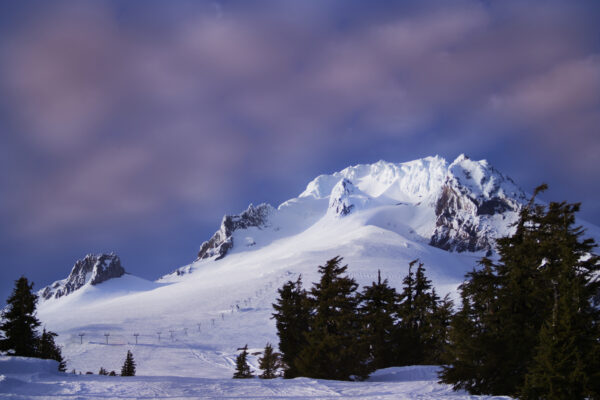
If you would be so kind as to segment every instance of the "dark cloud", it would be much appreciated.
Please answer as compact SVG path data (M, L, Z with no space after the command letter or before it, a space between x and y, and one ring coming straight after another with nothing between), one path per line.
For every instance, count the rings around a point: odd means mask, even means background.
M592 3L557 2L475 1L452 2L256 2L79 2L41 3L28 11L12 6L6 10L0 43L0 86L4 97L0 102L2 212L6 224L1 233L5 238L33 241L52 235L57 242L68 243L82 226L93 225L98 233L125 224L131 228L117 234L127 243L152 220L157 230L171 226L174 214L188 216L193 223L218 220L218 214L252 200L282 200L297 193L308 176L352 163L383 158L400 161L438 152L451 157L465 150L502 166L553 164L544 171L552 176L576 175L582 178L575 190L582 198L597 199L597 191L588 187L586 179L597 186L598 127L600 120L600 49L597 22L600 12ZM542 173L526 167L516 174L528 185L539 178ZM589 216L597 218L600 212L595 199ZM522 142L532 147L519 150L512 144Z

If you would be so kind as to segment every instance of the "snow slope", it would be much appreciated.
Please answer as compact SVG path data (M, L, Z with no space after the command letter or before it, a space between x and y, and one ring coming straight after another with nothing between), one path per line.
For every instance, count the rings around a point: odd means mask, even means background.
M181 399L214 399L218 398L239 399L255 398L284 399L343 399L347 398L368 399L475 399L508 399L504 397L482 397L469 396L462 392L452 392L449 387L435 383L436 367L420 366L384 369L376 372L368 382L341 382L301 378L290 380L277 379L271 380L259 380L209 379L203 378L147 376L126 377L62 374L50 371L58 365L52 361L21 358L0 357L0 398L5 399L20 399L25 400L40 399L145 399L158 398Z

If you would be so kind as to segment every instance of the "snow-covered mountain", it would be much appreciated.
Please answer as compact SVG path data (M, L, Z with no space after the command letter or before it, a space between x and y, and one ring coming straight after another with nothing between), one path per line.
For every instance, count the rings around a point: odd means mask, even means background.
M495 238L508 233L527 197L514 182L483 161L474 161L462 155L450 163L437 156L398 164L385 162L349 167L341 171L316 177L300 195L276 207L265 204L250 206L242 214L225 216L217 232L202 244L193 262L153 282L126 274L92 285L94 270L89 265L109 265L109 258L78 262L68 278L49 286L37 313L48 329L57 332L70 369L97 371L101 365L110 370L119 368L127 349L133 350L140 375L170 375L227 379L232 374L237 349L247 343L251 353L258 353L268 342L278 344L272 313L272 305L282 284L301 275L307 287L318 279L317 267L338 254L349 265L348 272L362 287L377 279L377 270L394 286L400 287L410 261L419 258L424 264L439 294L456 294L456 288L482 255L493 250ZM256 366L257 356L249 360Z
M220 260L234 247L241 249L258 244L252 233L256 230L271 231L270 235L261 234L263 246L268 241L288 235L290 230L306 229L320 217L342 217L369 209L382 209L389 213L389 207L397 206L399 210L396 214L412 217L405 222L406 227L433 246L452 251L492 251L495 238L507 234L521 207L527 201L524 192L509 178L500 173L485 161L474 161L461 154L457 159L450 163L439 157L431 157L399 164L380 161L374 164L353 166L330 175L321 175L309 183L305 191L296 198L285 202L276 209L267 204L251 205L241 214L224 216L219 230L208 240L201 244L197 260L211 259ZM183 268L174 273L181 275L190 268Z

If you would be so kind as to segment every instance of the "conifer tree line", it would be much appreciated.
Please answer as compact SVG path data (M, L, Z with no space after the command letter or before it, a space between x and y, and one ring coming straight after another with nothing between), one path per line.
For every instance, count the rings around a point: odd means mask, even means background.
M0 325L0 351L4 352L9 355L47 359L52 359L59 362L59 371L64 372L67 368L62 356L61 349L54 341L57 334L44 328L42 334L38 334L38 329L41 324L35 315L38 296L32 292L33 284L28 282L27 278L21 277L15 283L15 287L7 302L7 306L2 313L2 321Z
M409 272L403 282L402 293L397 293L379 273L377 281L359 291L355 280L345 275L348 265L341 265L342 258L338 256L319 266L320 280L308 291L303 288L301 275L296 281L289 281L278 291L279 297L273 305L285 378L303 377L344 380L364 380L376 369L399 365L430 364L440 363L447 338L447 333L453 306L448 298L440 299L425 274L425 267L418 259L409 263Z

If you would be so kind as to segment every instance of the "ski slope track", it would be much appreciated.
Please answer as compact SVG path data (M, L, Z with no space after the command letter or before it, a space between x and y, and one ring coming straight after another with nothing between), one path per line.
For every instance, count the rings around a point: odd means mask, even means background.
M271 316L278 288L301 275L306 288L318 280L317 267L338 254L349 267L347 272L362 286L376 280L378 270L397 289L408 271L408 263L417 258L424 262L427 274L441 296L449 293L456 298L458 285L484 254L493 255L494 239L511 233L511 225L529 198L514 182L484 161L474 161L462 155L450 163L437 156L398 164L381 161L373 164L353 166L332 174L316 177L298 197L288 200L276 208L265 204L250 206L242 214L225 216L216 234L202 243L194 261L153 282L108 268L117 256L88 255L85 262L79 261L68 278L40 290L39 318L48 329L57 332L69 370L98 372L101 367L119 372L128 349L132 351L137 365L137 378L37 374L33 377L11 377L0 370L0 393L11 393L10 398L44 398L38 387L58 385L67 399L76 394L88 399L99 393L109 393L108 398L135 398L138 390L140 398L168 397L179 398L257 397L264 398L475 398L436 383L435 367L408 367L378 371L365 383L332 382L306 379L263 381L231 381L239 348L248 343L251 367L257 372L259 353L268 342L277 345L275 323ZM586 223L590 237L599 238L599 229ZM92 277L119 275L99 282ZM19 380L33 384L18 385Z

